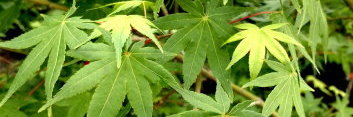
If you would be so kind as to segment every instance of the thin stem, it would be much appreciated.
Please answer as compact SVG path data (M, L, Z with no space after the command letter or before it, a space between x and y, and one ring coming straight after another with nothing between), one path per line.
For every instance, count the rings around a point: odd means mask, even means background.
M45 5L51 8L58 9L60 10L67 11L69 8L65 6L51 2L47 0L26 0L35 4L41 5Z
M28 96L32 96L34 93L35 92L44 84L45 80L41 80L29 93L28 91Z
M0 61L1 61L7 64L11 64L12 62L9 60L5 58L0 56Z
M202 85L202 84L204 80L201 76L198 76L197 80L196 78L195 88L195 92L201 93Z
M162 12L165 16L169 15L169 13L164 3L163 4L161 8Z

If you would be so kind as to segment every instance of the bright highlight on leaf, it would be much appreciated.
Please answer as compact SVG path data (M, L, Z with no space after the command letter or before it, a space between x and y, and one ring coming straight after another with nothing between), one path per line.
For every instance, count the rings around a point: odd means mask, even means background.
M259 73L262 67L265 57L266 49L276 58L283 63L285 62L289 62L290 60L286 51L278 41L285 42L283 43L293 44L300 47L304 47L300 43L293 38L281 32L273 31L273 29L277 29L285 25L284 23L268 25L260 28L253 24L245 23L246 24L241 24L234 26L239 29L245 29L235 34L226 41L223 45L230 43L235 41L242 40L238 45L235 50L233 54L231 62L228 65L226 69L228 69L242 58L249 52L249 66L250 74L251 78L256 78Z
M154 24L147 19L142 16L136 15L117 15L115 16L110 17L100 20L103 22L99 27L111 32L111 36L112 38L111 40L114 45L116 53L117 65L118 69L121 65L122 53L122 49L128 39L131 40L130 36L132 35L132 29L134 29L138 31L149 38L155 43L163 54L163 50L157 38L154 36L153 31L151 27L157 28ZM103 34L97 29L91 34L90 38L94 38L99 36Z

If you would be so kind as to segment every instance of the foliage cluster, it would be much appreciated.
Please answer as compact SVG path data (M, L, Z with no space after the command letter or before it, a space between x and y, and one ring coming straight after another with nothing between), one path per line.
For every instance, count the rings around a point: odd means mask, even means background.
M0 2L0 37L5 40L0 42L0 48L4 50L28 55L17 63L8 62L13 68L7 67L8 73L0 74L1 88L0 117L44 116L95 117L134 116L148 117L155 116L188 117L200 116L205 117L261 117L274 116L285 117L326 116L349 117L353 115L353 108L348 107L351 88L345 92L331 85L328 89L326 84L313 76L308 76L305 80L301 70L305 68L313 69L313 75L321 73L326 62L334 62L341 65L344 72L349 76L353 62L353 44L351 40L353 36L353 14L352 1L334 0L249 0L124 0L56 0L52 2L44 0L5 0ZM315 89L337 98L334 104L323 104L320 98L315 98L312 93L314 89L309 86L308 81ZM202 86L207 82L212 80L215 84ZM12 31L24 33L16 35ZM0 60L7 62L2 56ZM12 75L17 68L16 75ZM45 88L38 88L43 84Z

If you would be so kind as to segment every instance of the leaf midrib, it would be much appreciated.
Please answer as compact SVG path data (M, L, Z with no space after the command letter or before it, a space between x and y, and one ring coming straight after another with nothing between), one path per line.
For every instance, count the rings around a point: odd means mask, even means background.
M148 117L147 114L144 102L143 101L141 94L141 91L139 85L137 81L137 79L135 75L135 73L132 66L130 59L130 57L125 58L129 61L128 63L130 64L131 72L133 76L135 82L133 83L135 83L137 87L136 87L138 91L138 94L140 95L138 95L141 102L143 106L142 105L143 110L142 108L144 115L145 113L145 117Z
M102 113L105 108L109 98L110 98L110 97L112 93L112 91L116 84L116 80L117 81L119 76L121 72L121 68L124 68L122 67L126 64L124 64L126 60L125 58L122 63L122 65L118 72L119 73L117 73L112 86L106 99L105 100L104 105L103 103L103 107L99 113L99 116L97 117L101 117Z

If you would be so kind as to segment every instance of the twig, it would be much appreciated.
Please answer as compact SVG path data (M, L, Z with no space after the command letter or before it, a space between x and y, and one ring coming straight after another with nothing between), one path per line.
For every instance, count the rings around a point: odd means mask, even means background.
M34 93L35 92L44 84L45 80L41 80L28 94L28 96L32 96Z
M202 85L202 84L204 80L201 76L198 76L197 80L196 78L195 88L195 92L201 93Z
M169 97L175 93L177 92L174 90L173 90L171 91L160 99L156 105L153 107L157 108L161 107L166 101Z
M353 83L353 79L350 79L350 80L346 89L347 98L349 98L352 91Z
M265 11L261 12L249 15L250 16L246 16L236 20L229 22L229 24L233 24L241 21L249 18L257 16L263 14L278 13L282 13L279 11Z
M45 5L51 8L58 9L60 10L67 11L69 8L65 6L51 2L47 0L26 0L35 4L41 5Z
M11 64L12 62L9 60L5 58L0 56L0 61L1 61L7 64Z
M161 10L164 15L165 16L169 15L168 11L164 3L163 4L161 8Z

